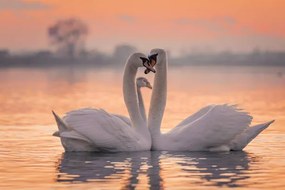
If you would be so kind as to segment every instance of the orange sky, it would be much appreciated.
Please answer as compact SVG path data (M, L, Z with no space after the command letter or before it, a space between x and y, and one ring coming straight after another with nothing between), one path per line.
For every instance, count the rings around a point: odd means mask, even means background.
M274 50L285 50L285 0L279 0L198 0L161 0L157 1L151 0L83 0L8 0L10 1L0 0L0 48L8 48L14 51L26 51L38 49L49 48L49 42L47 39L47 28L57 20L72 17L77 17L86 22L90 28L90 32L87 43L88 47L107 51L111 51L115 45L123 43L133 44L144 51L155 46L165 48L177 53L185 51L198 50L240 50L244 51L251 50L255 48Z

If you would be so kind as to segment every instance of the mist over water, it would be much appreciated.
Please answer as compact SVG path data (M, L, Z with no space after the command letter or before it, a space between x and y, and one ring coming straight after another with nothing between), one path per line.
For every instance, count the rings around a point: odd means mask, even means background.
M162 126L164 131L171 129L182 120L202 107L211 104L218 104L222 103L237 104L252 114L254 124L276 119L275 123L267 129L242 152L219 153L187 152L146 152L110 154L106 153L64 153L63 149L58 138L51 136L57 128L50 110L56 111L61 117L67 111L84 107L91 107L102 108L109 112L128 116L123 100L122 89L122 82L123 68L101 69L89 69L77 67L63 67L44 69L35 69L13 68L0 70L0 162L0 189L26 188L30 189L71 188L126 189L166 189L218 189L222 187L237 187L241 189L256 188L267 189L284 187L283 175L285 171L284 155L285 131L284 127L285 123L285 68L276 66L272 67L260 66L233 66L229 67L219 66L193 66L173 67L170 64L168 80L168 98ZM149 106L151 90L142 89L147 111ZM144 76L152 81L154 74L144 75L143 69L139 71L139 76Z

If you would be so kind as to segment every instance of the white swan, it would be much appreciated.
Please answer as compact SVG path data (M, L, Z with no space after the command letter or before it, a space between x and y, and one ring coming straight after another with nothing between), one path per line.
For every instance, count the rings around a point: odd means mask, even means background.
M235 106L226 105L213 105L205 107L187 118L166 134L161 134L160 128L166 103L167 93L167 59L166 52L161 49L153 49L149 57L151 66L155 66L157 71L155 76L148 120L148 124L152 139L152 150L192 151L220 151L241 150L263 130L269 126L273 121L251 127L249 127L252 117L247 113L242 111ZM150 72L147 68L145 72L146 73Z
M88 108L76 110L67 113L65 117L61 120L53 111L58 127L59 131L54 134L61 138L62 145L66 151L106 151L110 152L127 151L137 151L150 150L151 144L151 139L146 120L143 119L139 110L136 92L135 79L138 67L145 67L155 72L153 68L149 66L148 60L144 54L136 53L129 57L125 67L123 81L123 88L124 100L130 116L130 120L126 117L108 113L101 109L94 109Z

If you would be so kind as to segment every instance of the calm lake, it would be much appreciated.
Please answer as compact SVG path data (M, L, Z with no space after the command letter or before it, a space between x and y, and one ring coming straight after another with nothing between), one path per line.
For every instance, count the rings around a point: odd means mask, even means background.
M253 116L253 124L276 120L273 124L242 151L236 152L223 153L148 151L144 152L122 153L65 153L58 138L51 135L57 129L51 110L62 116L69 110L85 107L93 107L102 108L109 112L128 116L123 100L122 91L122 77L123 71L119 69L88 69L74 68L32 69L19 69L13 68L0 70L0 189L169 189L215 189L235 187L239 189L278 189L285 188L285 75L285 67L241 67L233 66L229 67L215 66L190 66L186 67L170 67L168 79L168 99L163 121L163 131L167 131L178 124L182 120L202 107L211 104L237 104ZM146 106L148 109L151 93L151 89L142 89ZM142 69L138 75L147 77L151 82L154 74L144 75Z

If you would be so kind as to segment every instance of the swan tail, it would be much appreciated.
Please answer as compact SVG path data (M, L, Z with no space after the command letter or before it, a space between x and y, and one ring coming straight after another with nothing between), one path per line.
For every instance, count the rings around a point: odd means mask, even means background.
M52 134L52 135L56 137L60 137L60 135L59 131L57 131Z
M61 118L53 111L52 112L53 114L57 124L59 131L56 132L52 135L57 136L59 136L60 133L67 130L71 130L69 128Z
M67 151L96 151L96 148L94 147L92 142L87 138L71 128L67 126L65 122L53 111L52 112L54 116L58 127L58 131L54 132L53 135L54 136L59 137L61 140L61 142L66 152Z
M270 126L275 120L273 120L262 124L254 125L256 126L249 127L246 129L239 135L230 143L230 149L233 150L241 150L247 146L254 138L264 130Z

